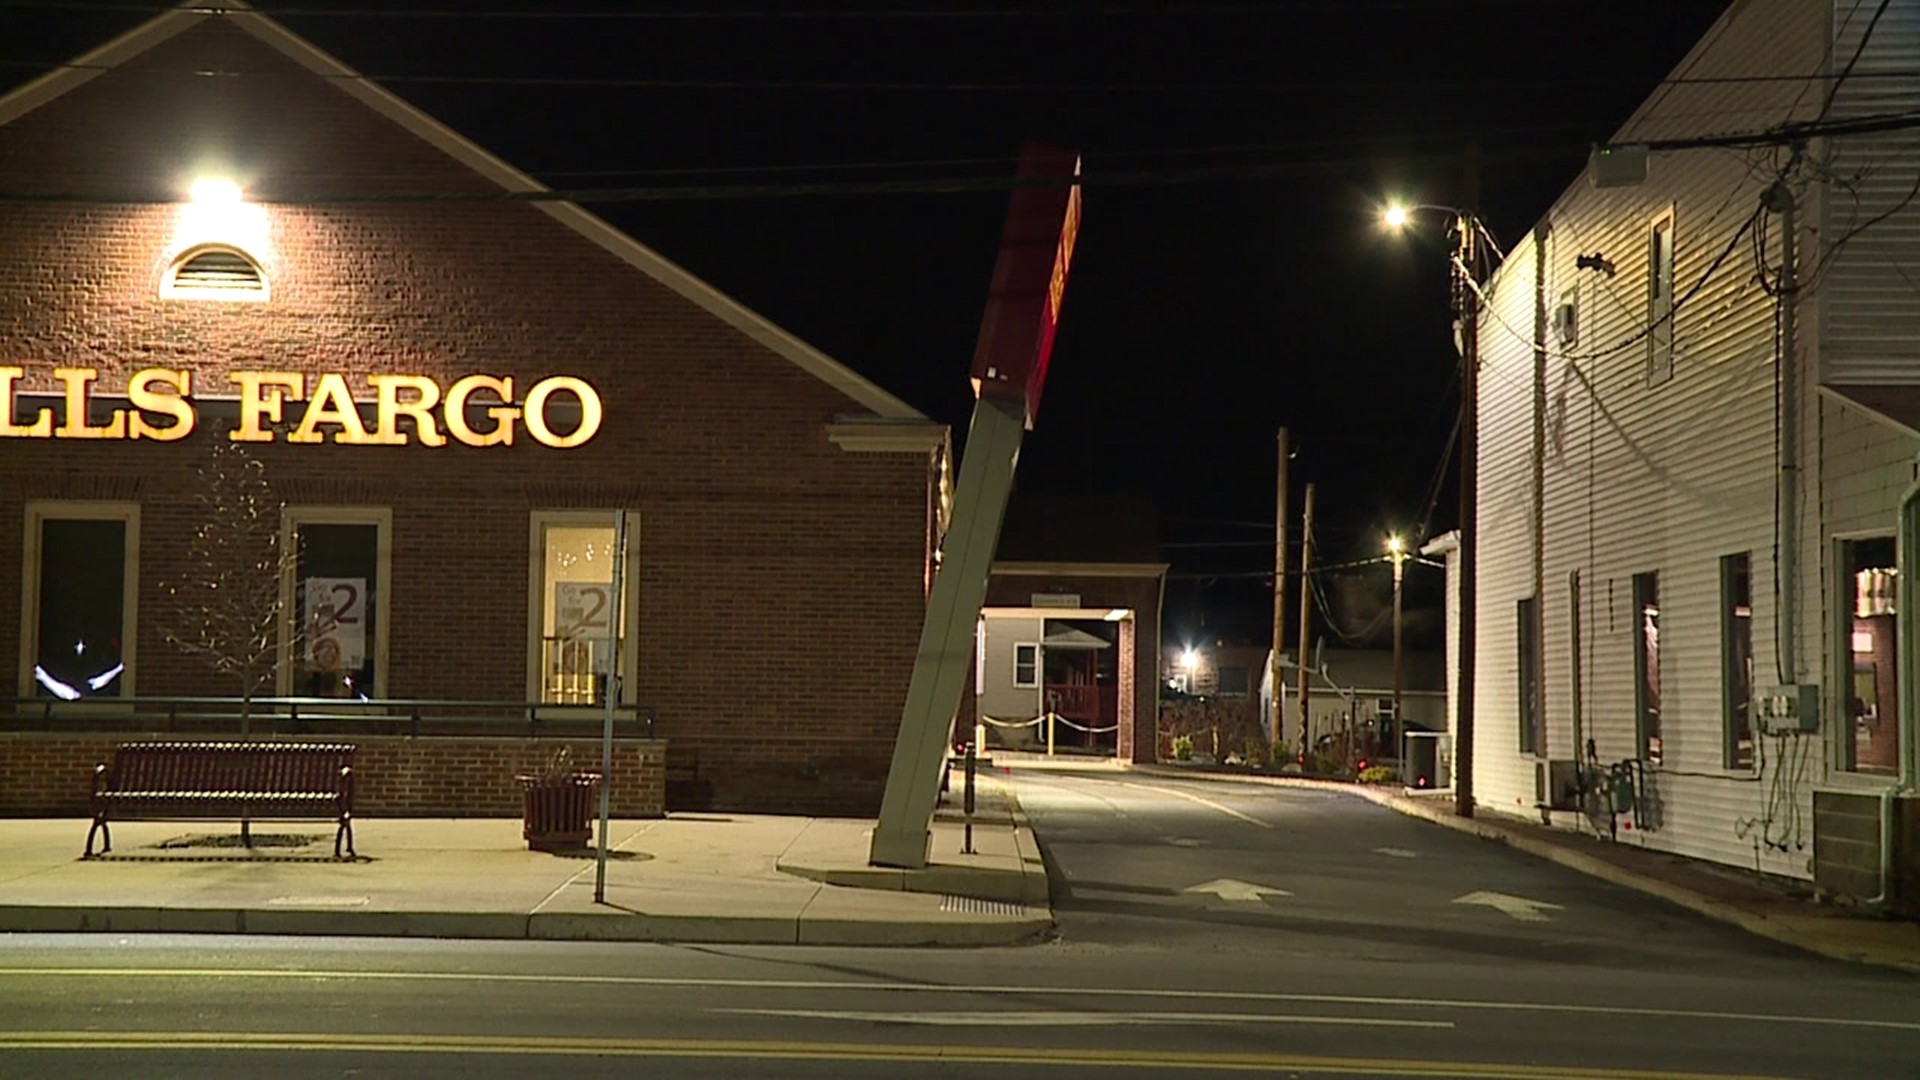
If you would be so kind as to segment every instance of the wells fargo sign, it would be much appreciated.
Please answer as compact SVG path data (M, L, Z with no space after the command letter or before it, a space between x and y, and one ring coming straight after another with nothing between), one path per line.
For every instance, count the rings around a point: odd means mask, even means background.
M433 377L372 374L363 379L374 400L357 402L345 375L269 371L229 373L228 380L237 390L237 423L228 436L236 442L273 442L275 427L293 423L285 442L363 445L403 445L413 441L432 448L455 443L478 447L513 444L519 428L539 444L563 449L582 445L595 435L603 419L602 402L593 387L575 376L554 376L532 383L517 404L513 376L467 375L443 388ZM152 367L132 374L123 396L129 407L111 409L98 424L91 405L96 368L54 368L53 373L63 386L64 419L56 426L53 408L41 407L30 420L16 416L16 382L25 376L22 368L0 366L0 438L181 440L191 434L199 421L192 371ZM556 396L574 398L578 423L562 434L549 422ZM285 415L288 403L305 403L296 422Z

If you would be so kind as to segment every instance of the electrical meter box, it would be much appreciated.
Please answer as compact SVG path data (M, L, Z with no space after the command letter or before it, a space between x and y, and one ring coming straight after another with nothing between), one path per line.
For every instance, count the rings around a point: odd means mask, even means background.
M1767 687L1757 695L1753 703L1758 730L1765 734L1800 734L1816 732L1819 728L1819 687L1810 683Z

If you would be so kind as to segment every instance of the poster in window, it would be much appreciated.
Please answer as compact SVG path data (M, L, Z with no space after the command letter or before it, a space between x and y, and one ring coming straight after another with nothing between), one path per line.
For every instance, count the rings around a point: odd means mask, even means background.
M309 666L318 671L356 671L366 665L366 613L367 591L365 578L333 578L313 577L306 580L304 624L306 628L304 655Z
M563 581L555 583L555 608L553 636L567 640L604 640L610 634L612 611L612 588L609 582L585 582Z

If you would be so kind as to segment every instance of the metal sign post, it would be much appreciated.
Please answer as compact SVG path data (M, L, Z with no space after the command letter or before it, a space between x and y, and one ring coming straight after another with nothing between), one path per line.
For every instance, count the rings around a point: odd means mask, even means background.
M1068 151L1030 145L1023 153L971 373L976 402L939 571L935 575L870 852L872 865L923 868L929 859L930 830L942 769L974 653L972 646L1024 431L1031 427L1043 386L1080 217L1078 155Z
M611 758L614 721L620 689L620 637L623 608L623 572L626 559L626 511L619 510L616 517L610 624L606 682L603 692L605 703L602 744L596 878L594 900L596 904L605 903L605 885L610 819Z

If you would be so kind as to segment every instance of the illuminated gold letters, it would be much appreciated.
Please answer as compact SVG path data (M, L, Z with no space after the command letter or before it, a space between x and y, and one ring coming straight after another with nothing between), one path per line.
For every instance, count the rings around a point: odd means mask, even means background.
M158 441L174 441L184 438L193 431L196 423L196 414L190 401L192 383L190 372L185 370L147 369L136 373L128 383L128 399L134 410L128 414L128 438ZM148 413L173 416L174 422L169 427L156 427L145 418ZM171 385L172 394L158 393L149 388L155 384Z
M514 402L514 377L474 374L455 379L444 391L434 378L419 375L377 374L364 376L373 400L357 399L345 373L315 373L310 389L306 374L290 371L234 371L226 377L238 389L237 422L228 437L235 442L274 442L275 427L289 421L287 402L306 402L285 441L298 444L405 445L414 440L425 447L442 447L453 441L470 447L513 446L520 425L536 443L563 450L590 442L604 422L604 406L594 386L575 376L555 375L532 384L523 403ZM112 409L106 424L95 426L90 411L98 369L87 367L53 367L64 405L64 419L56 426L52 407L42 407L28 424L15 422L24 368L0 366L0 438L179 441L194 433L198 420L192 371L155 367L134 372L126 383L125 400L130 407ZM571 395L577 405L577 422L565 435L554 431L552 397L557 394ZM469 405L492 421L478 430L469 422ZM563 422L569 411L563 405L558 411ZM411 438L401 421L411 423Z
M301 422L287 440L291 443L318 443L324 440L316 429L320 423L338 424L342 430L335 432L333 442L350 444L362 444L370 442L343 376L330 372L319 377Z
M65 384L65 421L55 432L55 437L70 439L121 439L125 437L126 424L124 411L116 410L109 424L102 429L89 425L88 406L88 386L99 375L96 368L55 368L53 374Z
M529 390L526 400L524 422L529 433L538 442L554 448L568 448L582 444L593 436L601 423L601 403L596 393L582 379L566 376L555 376L542 381ZM581 412L579 424L568 436L556 436L546 422L545 411L547 398L558 389L574 394L579 401Z
M400 375L371 375L368 380L378 394L376 430L367 441L379 444L406 444L408 436L398 429L397 419L404 415L413 421L418 439L422 445L436 447L444 445L447 440L438 430L430 411L440 400L440 389L437 383L427 377ZM400 401L399 392L404 389L411 389L419 396L411 401Z
M520 409L504 405L489 408L488 413L497 423L489 432L477 433L467 424L465 413L467 398L476 390L490 390L503 403L512 401L513 383L512 377L498 378L482 375L470 375L458 380L448 389L443 414L448 431L458 441L468 446L511 445L513 440L513 423L520 415Z
M283 399L300 400L304 398L304 377L293 372L232 372L228 379L240 387L239 424L230 434L230 440L237 442L273 442L273 433L261 428L262 417L276 424L281 421ZM287 391L266 393L269 386Z
M16 367L0 367L0 437L33 438L49 438L53 429L51 409L41 408L36 419L24 427L13 423L15 407L14 382L25 374L23 369Z

